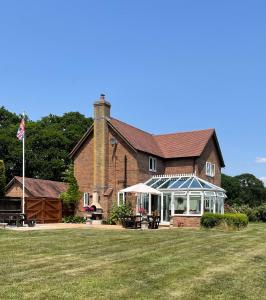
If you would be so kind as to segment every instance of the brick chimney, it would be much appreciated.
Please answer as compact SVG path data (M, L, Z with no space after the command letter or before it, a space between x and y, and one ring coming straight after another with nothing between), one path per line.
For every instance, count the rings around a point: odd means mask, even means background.
M94 104L94 187L93 202L100 200L100 203L104 211L109 208L102 201L104 197L103 195L108 183L108 151L109 147L108 132L108 128L107 121L110 117L110 112L111 104L105 100L105 95L101 94L99 99Z

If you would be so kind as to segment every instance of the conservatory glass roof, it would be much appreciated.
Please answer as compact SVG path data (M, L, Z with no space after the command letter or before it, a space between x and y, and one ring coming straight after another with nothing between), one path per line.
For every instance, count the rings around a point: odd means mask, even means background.
M188 191L189 190L193 191L197 190L200 191L215 192L221 197L226 197L225 190L196 176L195 174L180 174L176 175L158 175L154 176L148 180L145 184L162 192L180 190Z

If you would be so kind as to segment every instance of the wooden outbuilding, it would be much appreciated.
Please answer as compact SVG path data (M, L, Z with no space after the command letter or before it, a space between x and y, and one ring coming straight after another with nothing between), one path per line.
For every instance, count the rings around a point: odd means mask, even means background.
M60 194L68 189L66 183L48 180L29 178L25 178L25 211L27 218L31 219L35 219L39 223L56 223L61 222L62 216L62 203L60 199ZM8 183L6 190L6 198L22 198L22 177L16 176Z

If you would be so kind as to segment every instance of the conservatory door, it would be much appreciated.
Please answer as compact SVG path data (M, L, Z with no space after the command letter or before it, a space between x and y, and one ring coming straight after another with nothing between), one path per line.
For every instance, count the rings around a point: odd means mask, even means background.
M161 206L161 223L165 224L169 224L170 223L171 209L171 194L163 194Z

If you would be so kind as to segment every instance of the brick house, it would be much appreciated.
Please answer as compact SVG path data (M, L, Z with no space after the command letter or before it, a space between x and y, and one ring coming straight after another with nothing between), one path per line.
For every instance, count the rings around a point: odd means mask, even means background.
M120 190L124 188L141 182L145 182L155 175L194 174L198 177L219 187L221 184L221 168L225 166L216 134L214 129L210 129L187 132L180 132L169 134L159 135L155 135L148 133L116 119L112 118L110 112L111 107L110 103L105 100L105 96L101 95L100 99L94 103L94 123L84 135L72 151L71 156L74 161L74 170L80 189L84 194L84 199L81 200L78 210L80 213L84 204L90 204L96 201L102 207L105 219L111 207L117 200L117 195Z

